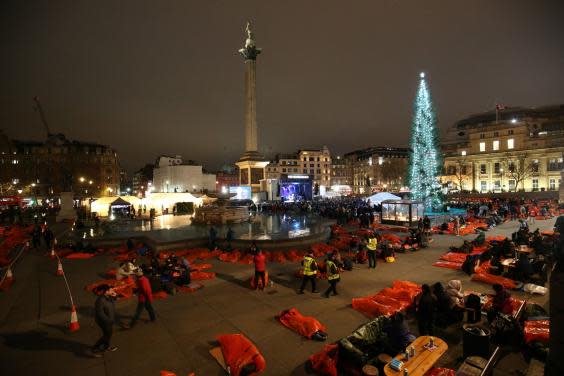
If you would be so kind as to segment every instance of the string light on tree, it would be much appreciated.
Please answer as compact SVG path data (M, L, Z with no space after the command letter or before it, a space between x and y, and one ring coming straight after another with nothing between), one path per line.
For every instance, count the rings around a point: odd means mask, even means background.
M419 86L414 104L414 113L412 123L411 146L409 166L409 185L413 199L423 201L426 208L435 211L441 211L443 206L439 176L441 162L438 146L438 136L436 126L436 119L432 104L431 97L425 79L425 73L421 71Z

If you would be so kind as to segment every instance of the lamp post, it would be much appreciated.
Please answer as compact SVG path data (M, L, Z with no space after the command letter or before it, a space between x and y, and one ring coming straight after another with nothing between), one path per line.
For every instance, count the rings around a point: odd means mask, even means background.
M503 177L504 169L502 168L500 168L500 188L502 193L504 191L503 186Z

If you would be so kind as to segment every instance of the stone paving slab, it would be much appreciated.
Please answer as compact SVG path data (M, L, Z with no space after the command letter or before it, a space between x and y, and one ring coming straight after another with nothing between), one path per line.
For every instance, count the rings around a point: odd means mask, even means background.
M328 327L329 343L347 335L369 319L350 307L352 298L371 294L391 285L394 279L404 279L422 283L446 282L451 279L462 279L464 289L471 289L481 292L491 292L491 286L471 281L463 272L434 267L432 263L452 245L460 245L464 239L473 239L475 235L460 237L437 235L429 248L418 252L398 255L394 264L379 263L376 270L369 270L364 264L342 275L338 296L327 299L307 291L304 295L296 295L300 282L293 274L300 267L296 264L272 264L268 266L274 286L263 292L251 291L247 282L254 272L251 265L228 264L212 260L218 279L203 282L206 287L194 293L180 293L154 303L158 318L156 323L141 322L132 330L115 329L113 343L120 349L101 358L91 358L87 350L101 334L93 321L93 304L96 297L84 290L84 286L102 278L104 271L116 265L111 256L101 256L86 260L63 260L64 267L77 303L81 330L71 334L66 331L70 315L68 298L61 277L55 276L56 262L38 253L29 253L16 268L16 283L9 292L0 294L0 361L3 375L158 375L160 370L167 369L183 376L192 371L199 375L220 375L224 373L208 352L219 334L242 332L255 342L267 361L266 375L306 375L303 364L311 354L322 349L325 343L306 340L280 324L274 317L282 310L294 307L306 315L314 316ZM117 312L127 320L135 310L135 298L117 303ZM488 232L487 236L511 234L518 227L518 222L509 222ZM513 291L516 297L525 297L547 307L548 296L533 296ZM450 365L458 355L454 350L443 356L440 362ZM552 221L538 221L532 228L550 229ZM454 341L459 341L460 333L446 333ZM328 285L326 281L319 281L318 290L323 291Z

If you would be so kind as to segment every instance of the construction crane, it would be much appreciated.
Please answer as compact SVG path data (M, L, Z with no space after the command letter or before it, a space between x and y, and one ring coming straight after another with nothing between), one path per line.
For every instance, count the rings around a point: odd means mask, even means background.
M51 136L51 133L43 110L40 102L39 97L36 96L33 98L36 104L35 110L39 112L41 120L44 126L45 130L47 134L47 137Z

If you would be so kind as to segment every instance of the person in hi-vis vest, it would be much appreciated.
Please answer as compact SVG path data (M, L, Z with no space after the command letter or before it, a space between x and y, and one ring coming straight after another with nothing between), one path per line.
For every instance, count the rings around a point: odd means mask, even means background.
M371 234L368 239L366 247L367 247L368 254L369 268L376 268L376 252L378 243L375 235Z
M308 281L311 281L312 289L312 293L318 292L316 289L316 277L318 268L315 260L311 252L304 256L304 259L302 260L303 272L303 277L301 286L298 294L303 294L305 288Z
M338 267L335 261L335 254L331 253L326 261L327 274L327 278L330 285L323 295L328 299L331 291L334 295L338 295L336 288L337 283L340 281L340 276Z

